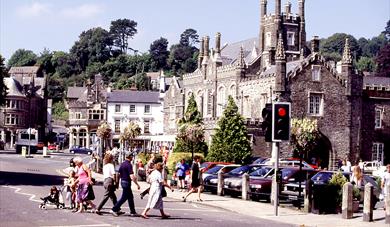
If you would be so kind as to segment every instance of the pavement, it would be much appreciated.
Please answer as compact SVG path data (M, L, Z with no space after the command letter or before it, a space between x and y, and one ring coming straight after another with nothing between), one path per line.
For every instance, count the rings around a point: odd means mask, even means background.
M372 226L379 227L390 227L390 224L385 224L385 212L382 208L374 210L373 216L374 222L363 222L363 213L354 213L353 219L342 219L341 214L321 214L321 215L303 212L294 208L278 206L278 216L274 216L274 206L268 203L258 202L233 198L226 196L220 196L207 193L202 193L201 197L203 201L197 201L197 195L195 194L190 195L187 199L187 203L190 203L213 207L245 215L295 225L301 227L306 227L310 226L315 227L368 227ZM168 190L168 197L172 199L181 200L186 192L180 192L176 190L172 192ZM103 175L95 172L93 172L93 177L99 182L103 182ZM142 191L143 190L150 186L145 182L139 182ZM63 170L64 174L68 173L69 167ZM135 189L134 189L135 195L141 192Z

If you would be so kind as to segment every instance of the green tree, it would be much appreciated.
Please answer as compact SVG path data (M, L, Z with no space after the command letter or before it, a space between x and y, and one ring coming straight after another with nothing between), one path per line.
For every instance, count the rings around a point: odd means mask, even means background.
M116 20L111 22L110 31L111 37L113 38L114 44L114 45L120 49L122 53L126 53L128 48L128 39L133 37L137 32L137 22L127 19L118 19Z
M375 60L377 64L377 75L379 76L386 77L390 77L390 43L389 43L380 50Z
M184 70L184 65L186 61L187 60L192 58L193 54L193 48L189 46L185 46L178 44L171 46L168 62L169 65L174 74L178 74L180 75L189 72Z
M44 73L48 75L53 74L55 71L55 69L53 65L52 60L53 55L51 51L45 48L40 54L40 55L37 60L37 64L41 66L43 70Z
M357 61L356 65L357 69L361 71L370 72L374 72L376 68L376 65L374 59L370 57L362 57Z
M77 64L75 59L68 53L61 51L54 51L52 57L51 61L53 65L55 73L54 74L58 76L60 78L68 78L75 74L76 64Z
M192 159L194 153L207 153L207 146L204 140L204 128L202 119L201 114L198 110L194 95L192 94L189 99L187 108L183 118L179 122L179 127L175 145L173 152L192 152Z
M19 49L15 51L15 52L10 58L8 61L8 66L9 68L15 66L32 66L36 64L37 60L37 56L33 51L29 50L21 49Z
M85 70L90 63L98 62L105 63L111 56L111 46L113 45L113 41L111 37L109 32L102 28L98 27L97 28L93 28L83 32L79 35L79 40L75 42L70 51L72 58L76 60L77 64L77 72L81 73Z
M217 123L217 127L213 136L209 152L206 158L211 161L216 161L231 162L243 164L247 163L249 161L251 154L251 148L247 133L247 129L244 123L243 117L239 114L237 105L235 103L233 98L230 95L228 98L228 103L224 111L222 116Z
M167 60L169 56L168 45L168 40L164 38L161 37L160 39L154 41L150 46L150 47L149 51L152 62L152 67L153 71L154 71L167 68Z
M48 97L50 97L54 102L63 100L63 99L65 95L65 87L66 89L65 83L63 78L61 78L56 74L54 75L49 75L48 78L47 89L48 93Z
M5 99L7 95L7 89L4 83L4 78L9 76L6 68L4 62L5 59L0 55L0 106L3 106L5 103Z
M329 60L338 61L340 61L344 48L345 43L345 39L348 37L349 38L350 48L352 53L354 57L354 59L359 59L361 54L361 51L357 41L352 35L350 35L343 33L336 33L326 39L321 40L320 45L320 51L323 56Z
M150 90L152 89L151 78L147 76L146 77L146 73L136 74L138 75L134 76L135 78L135 82L137 89L138 90L142 91L146 90Z
M192 46L198 43L199 43L199 34L198 36L197 31L191 28L187 29L180 35L180 45L185 46Z
M68 120L69 118L69 113L65 106L64 101L60 100L62 101L54 102L53 105L53 118L57 120Z
M390 41L390 20L388 20L384 31L381 33L384 34L387 40Z

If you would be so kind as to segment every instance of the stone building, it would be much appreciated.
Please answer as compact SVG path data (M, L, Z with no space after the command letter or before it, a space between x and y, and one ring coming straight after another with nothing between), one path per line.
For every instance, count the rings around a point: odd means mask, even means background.
M15 143L16 135L18 129L34 128L38 130L38 137L40 141L43 141L46 132L47 120L46 78L39 66L29 66L27 67L12 67L9 71L10 77L4 78L4 83L7 89L7 95L5 98L5 105L0 108L0 120L1 140L5 142L9 147L13 147Z
M66 107L69 111L69 119L66 124L69 132L69 147L76 145L86 147L97 146L97 141L96 132L99 125L106 120L106 89L102 80L102 76L100 74L96 75L93 84L89 79L85 87L68 87L66 101Z
M191 93L195 95L198 107L204 118L206 139L209 143L218 119L222 114L229 95L234 98L241 114L246 118L254 155L270 156L271 144L265 142L259 125L262 120L261 113L266 103L277 100L292 102L292 117L297 118L306 117L316 119L323 138L315 151L309 155L322 160L322 166L332 168L337 160L343 158L348 158L354 161L361 157L368 161L375 157L372 153L374 145L376 150L383 149L383 153L390 148L385 143L373 145L374 140L363 138L365 133L372 135L374 128L370 128L364 118L368 115L376 122L375 113L365 108L365 102L370 101L373 109L380 109L383 122L383 127L374 130L377 139L381 135L387 135L389 122L385 113L390 104L385 98L372 97L370 93L363 89L364 79L362 74L356 72L352 65L352 57L350 52L348 39L346 40L340 71L337 71L334 63L326 61L319 52L319 37L314 37L309 48L305 46L306 40L304 9L304 0L298 0L298 14L292 14L289 1L285 7L285 12L281 12L281 0L275 0L275 14L267 14L267 0L261 0L260 6L261 18L259 41L259 45L247 40L230 45L221 47L221 34L217 33L215 39L215 49L210 49L208 36L202 38L201 43L197 69L192 73L183 75L183 85L180 89L186 106ZM177 109L169 107L169 103L175 103L178 98L167 95L164 100L165 130L172 122L169 116L179 116ZM281 152L283 157L292 156L291 148L288 143L282 143ZM388 91L382 90L383 96L388 95Z

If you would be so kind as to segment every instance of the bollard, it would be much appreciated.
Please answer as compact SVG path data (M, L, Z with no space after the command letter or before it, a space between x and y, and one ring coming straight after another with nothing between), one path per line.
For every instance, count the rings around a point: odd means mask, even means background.
M373 220L373 192L374 188L372 184L370 183L369 183L365 185L364 190L364 196L363 215L363 221L368 222L372 222Z
M348 183L345 183L342 190L343 190L342 197L342 218L345 219L351 219L353 216L353 195L352 190L353 186L351 183L347 182Z
M224 195L223 189L224 185L224 177L222 173L223 172L218 172L217 190L217 195L222 196Z
M26 149L27 151L26 146L22 146L21 153L21 155L25 157L26 155Z
M386 190L385 203L385 222L386 224L390 224L390 185L386 185L388 186L385 186L384 190Z
M50 158L49 154L48 156L47 153L47 147L45 146L44 145L43 149L42 153L43 151L43 157L46 158Z
M242 199L244 200L248 200L249 198L249 192L248 194L249 188L249 176L246 172L244 175L243 173L242 180Z
M313 181L310 179L309 178L306 182L304 198L304 212L309 213L312 211L312 187Z

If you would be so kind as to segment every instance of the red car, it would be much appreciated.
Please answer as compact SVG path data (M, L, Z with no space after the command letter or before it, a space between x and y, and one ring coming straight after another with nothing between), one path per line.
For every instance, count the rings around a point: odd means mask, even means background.
M57 145L55 144L49 144L48 146L48 150L57 150Z

